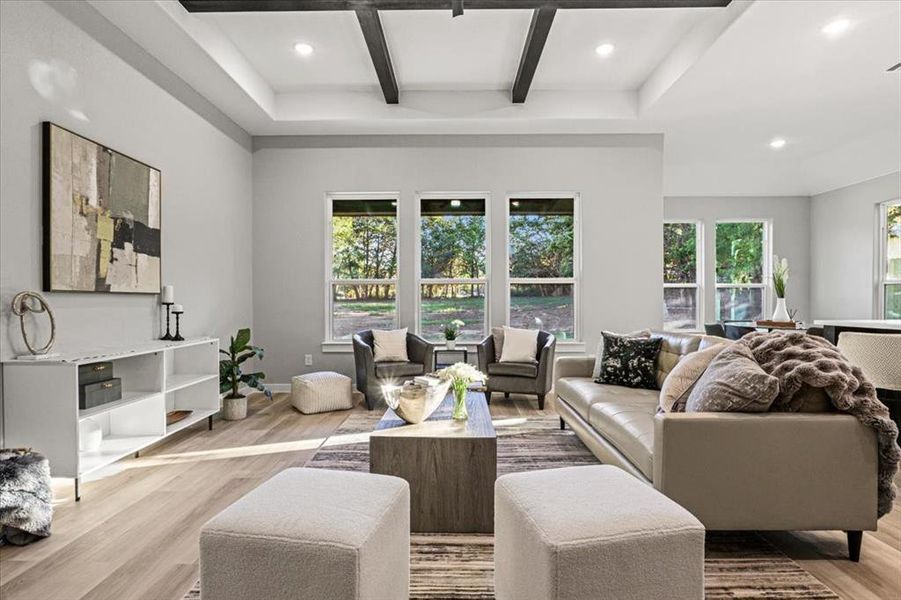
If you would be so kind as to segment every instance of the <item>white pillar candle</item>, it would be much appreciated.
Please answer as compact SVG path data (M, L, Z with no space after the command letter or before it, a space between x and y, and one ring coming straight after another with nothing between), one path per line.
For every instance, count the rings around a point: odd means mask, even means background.
M174 304L172 307L172 311L175 313L179 313L184 312L183 307L181 304Z
M174 286L170 285L163 286L161 302L164 303L174 303Z

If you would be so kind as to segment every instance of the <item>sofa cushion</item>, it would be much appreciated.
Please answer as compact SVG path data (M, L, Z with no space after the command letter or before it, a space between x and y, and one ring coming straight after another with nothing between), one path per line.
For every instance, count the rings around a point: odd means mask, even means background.
M595 356L595 361L592 373L592 379L598 379L600 376L602 363L604 352L604 336L602 332L597 345ZM623 336L630 337L649 338L651 335L651 329L644 329L622 334L615 334Z
M634 337L620 336L603 332L605 346L600 375L596 381L600 383L611 384L644 389L659 389L656 376L657 361L662 342L662 338L656 337L646 339Z
M500 375L535 378L538 374L538 367L537 363L510 362L500 362L496 363L488 363L488 375Z
M425 371L423 363L409 362L382 362L375 364L375 373L378 378L387 378L408 376L424 374Z
M666 378L660 392L660 409L664 412L684 412L684 407L693 388L711 362L722 350L726 348L726 344L720 344L705 349L696 351L685 356L679 361Z
M733 344L728 346L715 357L698 381L687 399L686 412L766 412L779 393L779 379L765 372L755 359L750 349L745 344Z
M654 331L651 336L663 338L662 345L658 355L656 376L658 387L662 387L665 379L682 357L690 353L698 350L701 342L701 336L692 334L669 332Z
M374 353L374 360L376 363L383 362L404 362L408 361L407 345L406 341L407 337L407 328L393 330L372 330Z
M589 410L592 405L601 402L627 402L632 401L657 403L659 391L649 390L596 383L589 377L565 377L557 380L555 393L581 416L585 421L589 421Z
M654 418L658 405L657 395L654 391L629 389L633 395L594 403L589 410L588 423L607 440L650 480L653 480L653 460Z

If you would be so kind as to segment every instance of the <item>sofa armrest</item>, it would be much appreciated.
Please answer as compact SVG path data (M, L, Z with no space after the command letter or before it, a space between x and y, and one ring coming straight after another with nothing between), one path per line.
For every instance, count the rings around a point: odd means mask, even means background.
M875 433L849 414L809 414L667 413L656 415L654 425L654 487L689 510L710 529L809 530L823 529L872 530L876 528L877 510L877 442Z
M352 339L352 343L354 354L357 389L365 394L368 386L370 382L375 383L374 362L374 356L372 347L367 344L359 335L354 335Z
M495 362L495 348L493 335L489 335L477 344L477 362L479 370L483 373L487 375L488 368L488 364Z
M418 335L411 333L407 333L407 341L408 359L412 362L420 363L424 365L424 372L427 373L434 371L434 345Z
M539 351L538 358L539 363L538 368L538 373L536 381L536 391L542 395L547 393L551 387L551 381L554 364L554 356L556 344L556 338L551 335L547 339Z
M595 361L595 357L591 355L586 356L559 356L555 359L553 376L554 384L554 388L556 388L556 381L561 378L566 377L591 377Z

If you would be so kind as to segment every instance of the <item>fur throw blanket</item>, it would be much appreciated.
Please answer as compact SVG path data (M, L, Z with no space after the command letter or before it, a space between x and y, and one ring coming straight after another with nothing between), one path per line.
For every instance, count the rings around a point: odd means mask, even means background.
M777 333L751 333L737 342L749 347L755 359L766 373L779 378L781 389L771 410L798 411L801 402L792 402L811 388L823 389L837 410L854 415L860 422L873 430L877 435L879 458L878 487L878 517L891 511L896 492L893 479L898 469L901 451L897 442L898 427L890 418L888 410L877 398L874 386L866 379L861 369L849 362L833 344L823 338L801 332Z
M49 462L43 455L27 450L4 450L0 451L0 543L8 543L16 545L24 545L41 538L49 536L52 516L52 495Z

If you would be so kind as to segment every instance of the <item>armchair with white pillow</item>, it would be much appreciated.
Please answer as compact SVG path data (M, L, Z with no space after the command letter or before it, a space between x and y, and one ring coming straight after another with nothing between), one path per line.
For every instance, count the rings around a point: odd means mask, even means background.
M387 383L396 383L432 372L434 368L434 345L421 337L411 333L405 328L391 331L369 330L356 333L353 337L353 345L355 364L357 389L364 394L367 406L371 411L383 398L381 386Z
M479 370L488 375L485 392L486 399L490 405L492 392L502 392L507 398L511 392L538 396L538 408L543 411L545 396L551 388L551 382L556 340L552 334L544 331L517 329L508 327L494 329L477 347Z

